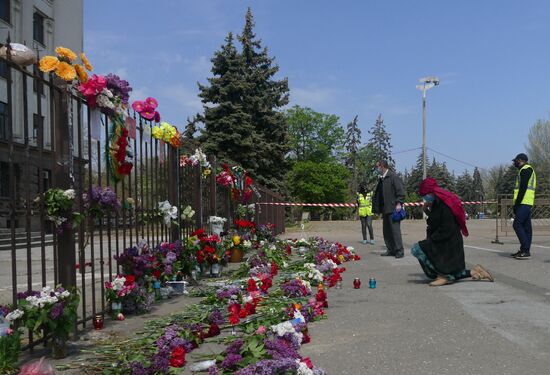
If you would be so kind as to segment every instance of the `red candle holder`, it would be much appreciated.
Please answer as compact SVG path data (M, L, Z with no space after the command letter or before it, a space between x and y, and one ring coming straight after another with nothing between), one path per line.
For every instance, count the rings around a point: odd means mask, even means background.
M95 331L96 330L100 330L103 328L104 320L104 319L102 315L95 315L93 323Z
M359 278L355 278L353 282L354 289L359 289L361 286L361 282Z

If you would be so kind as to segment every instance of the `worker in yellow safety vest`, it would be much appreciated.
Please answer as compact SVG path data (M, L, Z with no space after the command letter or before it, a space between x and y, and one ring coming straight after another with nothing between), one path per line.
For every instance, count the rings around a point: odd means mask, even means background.
M372 223L372 193L368 191L368 190L365 184L361 184L359 188L359 192L357 194L357 202L359 217L361 222L362 230L363 244L374 244L374 237ZM367 240L367 228L368 228L370 240Z
M520 153L513 160L514 165L518 170L514 189L513 208L514 216L513 227L520 243L520 249L511 256L518 260L529 259L531 255L530 250L532 239L531 213L535 198L535 192L537 184L536 174L532 166L528 164L528 158L526 154Z

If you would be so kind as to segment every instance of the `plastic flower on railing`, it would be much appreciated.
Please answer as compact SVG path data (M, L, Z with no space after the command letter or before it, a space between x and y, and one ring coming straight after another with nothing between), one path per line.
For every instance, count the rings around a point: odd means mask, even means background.
M147 120L153 120L156 122L160 122L160 114L156 109L158 106L158 102L155 98L149 97L143 101L137 100L132 103L132 107L135 111L139 113L141 117Z
M228 166L224 164L222 167L224 169L219 173L217 174L216 178L216 182L220 185L224 186L225 187L229 187L233 186L235 179L235 178L232 173Z
M210 216L208 220L209 223L212 224L216 225L217 224L224 224L227 220L226 218L215 216Z
M171 225L172 221L177 219L178 210L176 206L172 206L168 200L161 202L158 203L158 209L160 213L160 215L163 219L166 225Z
M181 218L181 219L185 221L189 221L192 220L193 216L195 215L195 211L193 210L191 206L187 205L189 206L186 206L182 213Z
M189 157L190 161L191 161L192 165L199 165L204 168L208 168L211 166L210 163L207 159L207 158L206 154L202 152L203 151L199 148L197 149L196 149L194 154Z
M58 234L62 234L64 230L71 229L77 226L81 222L82 218L81 214L75 211L74 208L76 193L74 189L63 190L57 188L53 188L46 191L43 196L44 206L46 213L46 219L53 222ZM40 196L35 199L35 203L39 203L42 198Z
M105 76L105 79L107 83L107 87L120 102L119 104L127 105L128 103L130 92L133 90L128 81L120 78L118 75L110 73Z
M168 143L177 149L181 144L181 135L175 126L173 126L166 122L162 122L159 126L154 126L152 129L152 134L153 138L164 141L164 142Z
M39 62L39 69L43 72L53 72L60 78L67 82L71 82L76 78L81 82L85 82L89 79L86 72L82 65L77 64L73 64L77 58L77 56L73 51L68 48L59 46L55 50L56 56L47 55L41 58ZM82 63L86 69L91 71L92 67L83 53L80 54Z

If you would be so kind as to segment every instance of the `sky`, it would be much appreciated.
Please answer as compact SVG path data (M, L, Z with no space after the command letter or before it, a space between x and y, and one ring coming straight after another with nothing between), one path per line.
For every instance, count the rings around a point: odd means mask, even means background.
M427 93L427 137L428 157L444 163L457 175L476 166L484 170L500 164L508 164L517 153L525 151L529 129L537 119L548 119L550 107L550 2L527 0L478 1L402 0L256 0L156 0L86 0L84 11L84 50L93 64L96 73L115 73L128 80L134 89L132 100L154 97L159 101L159 111L164 120L183 129L187 118L201 111L197 82L206 83L210 74L211 58L223 43L228 32L241 33L247 7L251 7L256 21L255 32L280 67L278 78L289 77L290 105L308 106L319 112L337 114L344 126L358 114L363 143L369 140L368 130L380 113L391 136L397 171L410 170L418 158L422 141L422 111L421 92L415 88L420 77L436 75L442 83Z

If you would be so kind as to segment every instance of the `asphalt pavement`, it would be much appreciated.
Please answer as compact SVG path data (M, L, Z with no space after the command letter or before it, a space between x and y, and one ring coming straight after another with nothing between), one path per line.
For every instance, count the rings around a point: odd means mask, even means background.
M360 243L360 222L312 222L305 231L288 232L284 235L291 238L317 236L353 246L362 257L360 262L346 263L343 289L329 289L329 319L314 323L310 329L312 341L301 349L301 353L312 358L314 363L326 369L329 374L352 374L357 375L446 374L545 375L550 373L550 237L534 234L531 260L516 260L508 256L519 248L517 240L512 234L500 238L502 245L490 243L495 237L493 220L472 220L468 222L470 236L464 240L467 267L480 263L494 275L495 283L466 280L441 287L430 287L417 261L410 253L411 245L425 237L425 221L403 221L402 228L406 257L399 259L378 256L386 249L383 245L381 221L374 220L376 245L364 245ZM368 289L368 280L371 276L377 279L377 289ZM352 283L356 276L362 280L361 290L353 289Z

